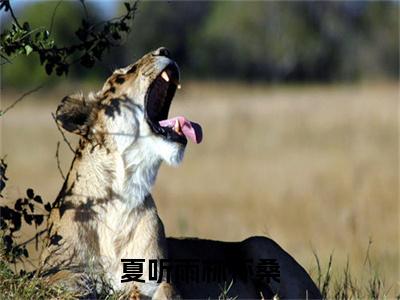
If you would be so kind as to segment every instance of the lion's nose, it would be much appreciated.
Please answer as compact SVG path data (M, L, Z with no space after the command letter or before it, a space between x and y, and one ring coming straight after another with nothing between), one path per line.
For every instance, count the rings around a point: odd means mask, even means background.
M164 56L170 58L171 56L170 51L166 48L165 47L161 47L159 48L153 52L153 55L156 56Z

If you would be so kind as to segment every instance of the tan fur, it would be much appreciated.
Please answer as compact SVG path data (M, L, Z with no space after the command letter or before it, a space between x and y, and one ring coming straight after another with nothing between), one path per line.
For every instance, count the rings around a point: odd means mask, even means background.
M277 294L282 298L319 298L320 294L312 281L300 265L275 243L267 238L252 238L240 243L228 243L191 239L166 239L163 226L150 192L162 160L172 164L180 163L185 146L165 141L151 131L144 117L146 107L145 96L150 85L168 63L173 63L165 49L161 48L146 55L133 65L117 70L106 82L100 92L86 99L81 95L75 95L64 98L57 111L57 120L64 129L80 135L81 139L68 176L51 212L51 233L61 235L60 245L50 245L42 260L44 270L50 274L51 282L61 282L74 289L80 289L93 274L110 282L113 288L125 290L132 299L137 299L138 293L156 299L169 299L177 297L176 290L185 298L217 298L221 292L220 283L213 282L200 284L180 283L169 284L165 280L159 284L121 284L122 258L158 259L164 258L179 259L222 259L228 256L235 258L247 257L255 260L261 258L275 258L280 265L281 283L274 282L267 286L238 279L233 285L229 295L252 298L266 297ZM143 278L147 279L148 271L145 266Z

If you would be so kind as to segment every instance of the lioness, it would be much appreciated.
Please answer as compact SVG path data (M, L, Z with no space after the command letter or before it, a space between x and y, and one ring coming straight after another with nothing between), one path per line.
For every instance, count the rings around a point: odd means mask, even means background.
M66 130L81 136L72 165L62 189L53 206L51 214L51 231L54 236L63 238L52 242L42 260L43 269L51 275L52 282L60 280L77 289L87 284L93 274L103 274L114 290L125 290L129 295L138 290L140 295L160 299L174 298L177 294L184 298L217 298L221 293L221 285L232 282L229 295L250 298L272 297L277 294L282 298L321 298L320 293L304 269L289 255L271 240L263 237L253 237L241 242L233 243L194 239L182 239L166 238L163 225L158 215L150 190L155 181L162 160L173 166L181 163L188 138L197 143L201 141L202 135L200 126L182 117L167 119L170 105L179 83L179 69L166 48L160 48L142 57L135 63L124 68L116 70L106 81L101 91L86 98L79 94L65 97L57 110L56 117L58 123ZM173 285L168 283L168 274L163 273L159 264L156 268L161 280L147 280L151 275L148 259L167 259L171 261L228 261L222 280L172 281ZM236 262L247 259L255 262L262 259L275 263L274 275L280 277L269 280L259 277L244 278L242 273L235 277L232 271ZM140 277L144 282L132 281L128 283L121 283L128 269L124 270L121 259L145 259Z

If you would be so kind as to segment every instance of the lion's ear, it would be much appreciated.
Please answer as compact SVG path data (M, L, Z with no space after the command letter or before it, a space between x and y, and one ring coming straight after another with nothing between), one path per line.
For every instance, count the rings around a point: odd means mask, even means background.
M81 93L76 95L67 96L62 99L61 103L58 107L56 113L56 120L58 124L68 131L74 133L81 135L87 135L90 125L90 118L91 112L93 108L93 104L86 102L84 97Z

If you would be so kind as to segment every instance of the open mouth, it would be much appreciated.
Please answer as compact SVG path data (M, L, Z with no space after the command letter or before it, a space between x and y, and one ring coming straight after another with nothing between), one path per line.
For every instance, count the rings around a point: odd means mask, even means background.
M169 109L177 88L180 88L179 79L179 72L178 67L174 64L169 64L154 80L151 84L147 92L145 104L146 106L146 119L150 126L153 132L162 136L167 140L180 143L186 145L188 139L190 139L196 143L200 143L202 138L202 131L200 126L196 123L192 122L181 116L169 119L168 118Z

